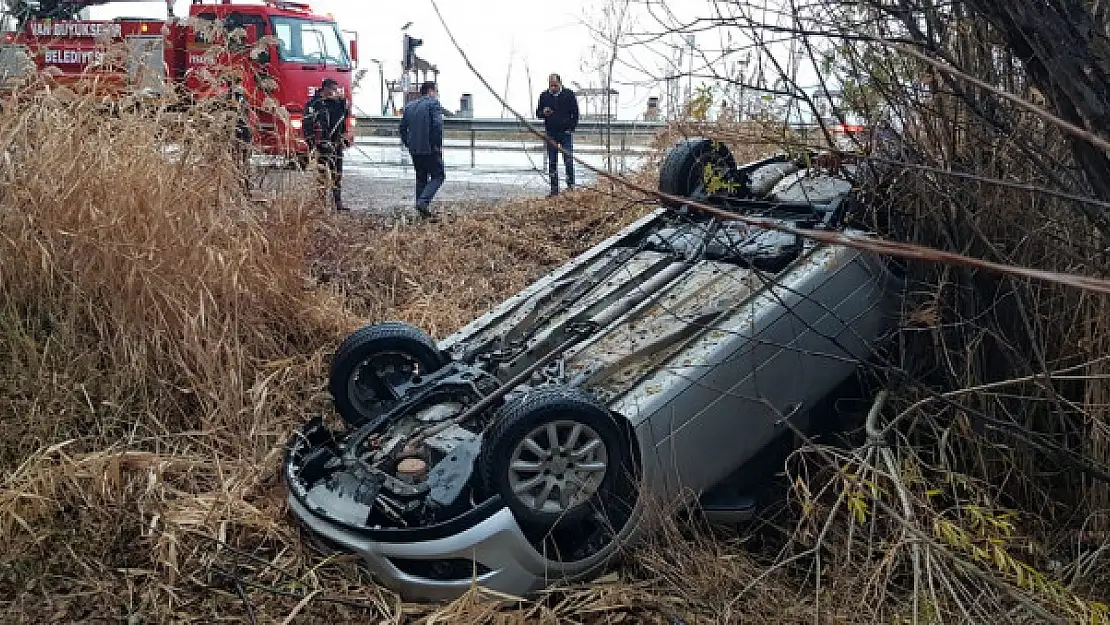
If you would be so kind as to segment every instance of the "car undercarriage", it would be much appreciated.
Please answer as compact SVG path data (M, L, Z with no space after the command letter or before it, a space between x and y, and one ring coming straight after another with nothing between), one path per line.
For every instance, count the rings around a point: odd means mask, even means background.
M749 225L739 216L760 216L797 229L840 230L856 204L851 174L804 167L806 161L781 156L738 167L722 145L702 138L673 147L661 169L659 190L674 198L439 342L412 325L396 322L370 324L346 338L333 359L328 386L343 427L329 428L321 416L310 420L290 441L284 469L292 512L314 537L333 548L360 553L377 579L410 599L445 600L466 591L472 581L505 593L524 594L559 581L585 578L602 569L620 543L639 535L651 501L677 499L686 491L701 496L706 509L734 521L751 515L750 497L721 495L731 476L790 427L805 427L811 408L869 359L873 343L889 328L897 281L885 263L846 247L823 245L797 234ZM690 208L685 197L720 208L711 215Z

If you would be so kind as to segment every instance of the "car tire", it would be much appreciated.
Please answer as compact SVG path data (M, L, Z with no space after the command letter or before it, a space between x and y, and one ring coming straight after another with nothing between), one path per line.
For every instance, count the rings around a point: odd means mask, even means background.
M418 328L402 322L383 322L364 327L349 335L340 345L332 361L329 374L329 389L339 416L350 426L361 425L378 414L380 403L392 400L383 384L392 384L408 373L406 367L411 367L412 372L427 375L441 368L446 360L431 337ZM392 379L383 381L379 371L369 372L363 368L372 361L387 358L395 368L400 364L400 369L392 371ZM360 380L363 373L371 373L374 377Z
M685 198L690 198L704 188L703 175L706 165L712 165L716 168L731 172L736 170L736 163L730 151L724 144L705 138L696 138L682 141L669 150L660 168L658 190L669 195ZM683 202L664 199L661 203L671 208L679 208Z
M620 472L629 470L632 453L628 437L611 412L578 390L556 386L533 390L505 404L497 413L494 424L484 435L480 460L480 479L487 492L499 494L524 529L545 531L574 523L596 513L607 514L613 491L628 480ZM556 433L556 444L548 437L552 428ZM571 486L565 492L561 485ZM545 452L547 457L540 455L537 450ZM571 443L569 449L561 446Z

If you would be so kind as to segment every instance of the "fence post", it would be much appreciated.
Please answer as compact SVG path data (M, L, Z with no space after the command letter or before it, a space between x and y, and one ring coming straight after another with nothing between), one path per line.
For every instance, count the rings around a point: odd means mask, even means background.
M470 141L471 163L471 168L475 168L476 156L476 130L471 126L470 133Z
M620 171L623 175L626 169L626 147L627 129L621 131L620 146Z

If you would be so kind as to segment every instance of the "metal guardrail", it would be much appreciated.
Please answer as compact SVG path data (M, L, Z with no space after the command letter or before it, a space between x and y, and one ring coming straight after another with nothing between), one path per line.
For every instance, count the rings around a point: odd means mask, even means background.
M635 120L580 120L576 131L577 135L603 136L608 132L612 137L623 136L651 137L665 127L666 123ZM444 117L444 132L507 133L528 132L528 128L515 118L478 118ZM358 132L362 134L392 136L397 134L401 116L357 116L356 121ZM542 129L544 123L539 120L529 120L535 128Z
M489 149L508 149L525 152L535 150L542 154L543 170L547 169L547 150L543 148L543 142L531 135L527 126L514 118L476 118L444 117L444 135L462 136L469 139L469 146L450 146L454 149L467 149L470 154L471 168L475 166L478 151ZM666 127L666 123L634 120L581 120L576 128L575 137L576 149L581 147L583 153L591 151L588 146L608 145L612 148L611 155L616 158L638 154L631 146L645 146L658 132ZM400 116L356 116L356 135L374 137L399 137ZM478 144L479 134L484 139L501 139L521 134L528 135L534 144L530 147L524 144L516 148L492 148ZM529 120L537 130L542 131L543 123L538 120Z
M477 152L482 151L510 151L535 153L542 158L542 172L547 170L547 153L542 141L532 135L526 125L515 118L478 118L444 117L444 133L457 141L444 149L469 150L471 167L475 166ZM602 120L590 119L580 121L575 133L575 149L582 154L601 154L624 162L624 157L642 155L650 140L667 127L667 122L635 120ZM356 115L356 135L366 137L390 138L399 136L400 116L378 116ZM790 124L790 129L798 135L794 139L804 141L824 141L818 124ZM517 145L490 145L504 139L523 140ZM542 120L528 120L536 130L542 130ZM492 140L479 143L479 138ZM458 145L460 139L469 143Z

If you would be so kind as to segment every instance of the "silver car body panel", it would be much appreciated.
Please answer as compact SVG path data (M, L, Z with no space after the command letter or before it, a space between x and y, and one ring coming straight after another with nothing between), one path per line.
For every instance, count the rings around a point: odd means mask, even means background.
M313 532L335 544L361 555L375 579L413 601L436 601L452 599L467 591L475 583L513 595L520 596L542 588L548 579L558 579L573 571L560 571L557 564L544 559L525 537L510 511L506 507L477 524L449 537L418 542L380 542L328 522L311 513L296 498L289 498L291 510ZM450 558L472 560L490 568L490 572L469 579L439 580L405 573L394 563L399 559L436 561Z

